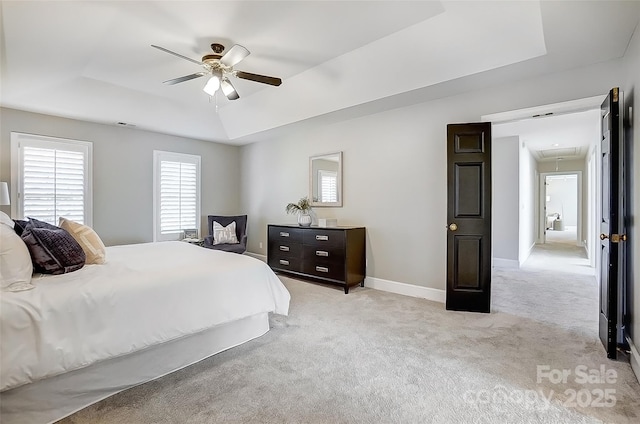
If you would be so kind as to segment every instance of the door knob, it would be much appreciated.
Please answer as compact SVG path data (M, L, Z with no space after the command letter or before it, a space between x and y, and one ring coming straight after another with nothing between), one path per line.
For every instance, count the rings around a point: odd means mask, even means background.
M601 234L600 235L600 239L603 240L608 239L609 237L609 236L603 233Z
M453 223L452 223L447 227L452 231L456 231L458 228L457 224Z

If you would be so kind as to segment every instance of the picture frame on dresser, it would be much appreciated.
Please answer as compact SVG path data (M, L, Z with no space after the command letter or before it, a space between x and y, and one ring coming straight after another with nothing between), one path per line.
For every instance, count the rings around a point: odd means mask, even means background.
M183 238L186 239L198 239L198 230L196 229L184 229L183 232Z
M333 227L304 227L293 225L284 225L268 224L267 264L275 271L313 281L341 286L348 295L350 287L358 285L363 286L366 275L366 227L349 226Z

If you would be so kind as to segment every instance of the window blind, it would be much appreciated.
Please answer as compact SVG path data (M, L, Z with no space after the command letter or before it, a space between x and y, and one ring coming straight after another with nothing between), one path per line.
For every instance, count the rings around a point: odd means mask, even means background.
M327 171L319 170L320 178L320 182L321 202L337 202L337 173Z
M77 222L91 225L90 214L91 193L90 180L90 147L91 143L24 134L12 133L12 142L16 144L18 155L17 167L18 171L18 216L25 218L30 217L56 225L60 216Z
M179 239L184 229L199 229L200 213L200 156L159 151L154 151L154 240L159 241Z
M160 214L160 230L161 234L177 233L185 229L197 229L197 171L196 164L170 161L161 161L160 190L161 201Z

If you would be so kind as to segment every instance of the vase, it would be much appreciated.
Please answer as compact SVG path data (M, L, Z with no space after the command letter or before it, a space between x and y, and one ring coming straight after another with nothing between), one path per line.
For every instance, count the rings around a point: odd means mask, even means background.
M308 227L306 226L311 226L312 221L312 217L307 213L301 213L299 214L298 215L298 222L299 226L303 226Z

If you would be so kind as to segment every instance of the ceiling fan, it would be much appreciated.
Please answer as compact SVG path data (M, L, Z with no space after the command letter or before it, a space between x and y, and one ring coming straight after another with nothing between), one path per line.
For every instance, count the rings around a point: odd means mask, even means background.
M154 45L152 47L202 66L204 71L164 81L165 84L172 85L208 75L211 76L203 89L208 95L214 96L217 90L221 89L225 95L230 100L235 100L240 97L229 79L230 76L275 86L280 86L283 81L279 78L267 76L236 70L233 67L250 54L249 50L242 46L237 44L233 46L223 55L225 47L220 44L215 43L210 45L214 53L204 55L200 61L187 57L162 47Z

